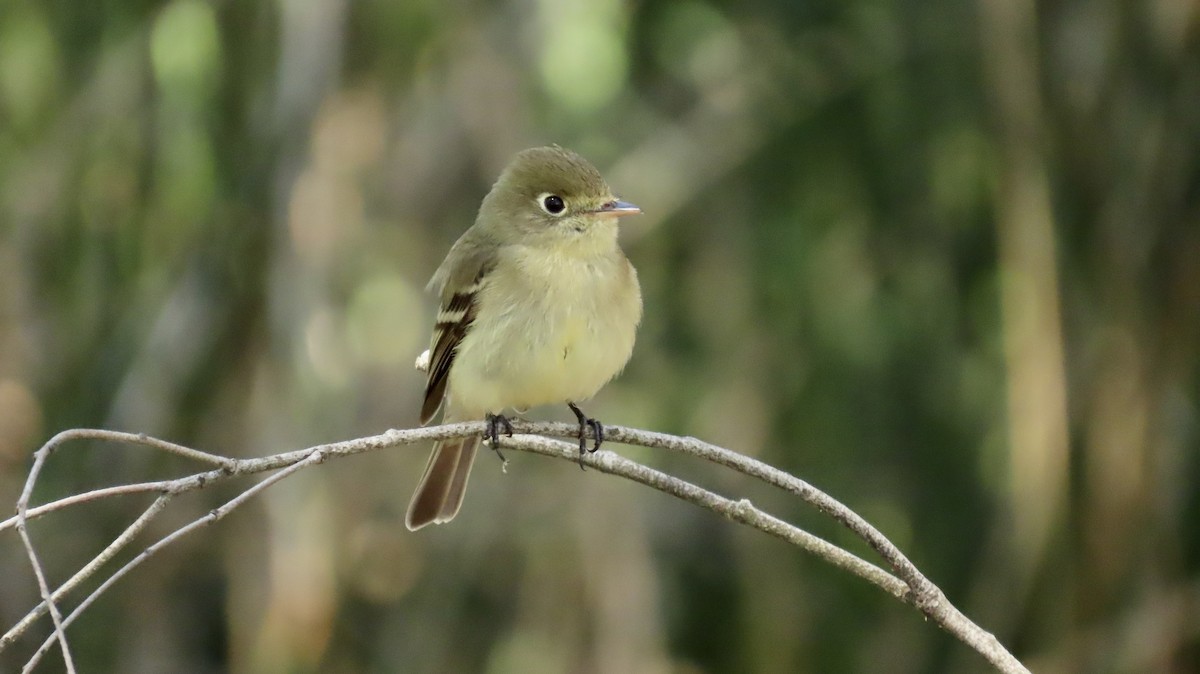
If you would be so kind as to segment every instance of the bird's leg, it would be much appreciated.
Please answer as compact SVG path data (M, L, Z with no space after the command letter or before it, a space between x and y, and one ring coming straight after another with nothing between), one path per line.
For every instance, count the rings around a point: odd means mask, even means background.
M485 434L485 438L502 462L507 463L506 459L499 449L499 438L502 426L507 437L512 437L513 433L512 423L505 416L496 414L488 413L486 416L487 428Z
M580 448L581 452L586 451L589 453L594 453L599 449L604 440L603 424L597 419L588 417L574 403L568 402L568 405L577 418L580 425ZM591 428L593 432L594 442L593 446L589 449L586 448L586 432L587 428Z
M580 465L583 469L582 456L584 452L593 453L598 450L602 443L604 438L603 425L596 419L588 417L572 402L567 402L569 407L575 415L579 424L579 443L581 460ZM589 427L593 430L594 444L589 450L586 445L586 432Z

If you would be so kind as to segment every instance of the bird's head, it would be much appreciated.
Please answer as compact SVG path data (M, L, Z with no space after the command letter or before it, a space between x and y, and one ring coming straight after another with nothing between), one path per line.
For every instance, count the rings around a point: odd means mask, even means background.
M504 170L481 206L480 221L486 224L504 222L504 227L488 227L496 231L509 230L523 241L539 245L558 246L586 245L610 240L615 242L618 217L642 212L638 207L617 199L599 172L586 160L574 152L558 146L548 146L528 149L518 154Z

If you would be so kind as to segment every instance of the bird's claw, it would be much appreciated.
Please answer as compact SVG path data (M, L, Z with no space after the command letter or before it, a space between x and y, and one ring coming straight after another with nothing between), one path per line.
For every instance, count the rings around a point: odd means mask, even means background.
M594 453L599 449L604 440L604 432L602 423L596 419L588 417L573 402L567 404L577 418L579 425L579 436L580 464L581 469L587 470L582 460L584 453ZM587 448L587 431L590 427L594 441L591 448Z
M485 434L485 438L501 460L506 466L507 460L500 451L499 446L499 438L502 431L508 437L513 437L513 428L511 423L505 416L489 413L486 417L487 428Z

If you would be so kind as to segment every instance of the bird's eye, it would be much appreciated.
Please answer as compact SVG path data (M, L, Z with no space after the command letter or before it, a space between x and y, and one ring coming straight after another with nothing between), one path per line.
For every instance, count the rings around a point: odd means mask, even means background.
M554 215L560 215L565 209L565 204L563 200L560 196L553 194L546 194L539 197L539 202L543 210L549 214Z

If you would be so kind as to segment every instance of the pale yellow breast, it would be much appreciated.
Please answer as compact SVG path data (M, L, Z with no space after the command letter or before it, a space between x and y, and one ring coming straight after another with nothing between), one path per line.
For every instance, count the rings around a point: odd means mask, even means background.
M632 351L636 328L641 316L641 302L635 272L617 248L607 254L581 257L516 248L490 275L481 292L479 315L460 348L451 373L451 394L461 408L478 412L498 412L506 408L520 408L588 399L623 368Z

